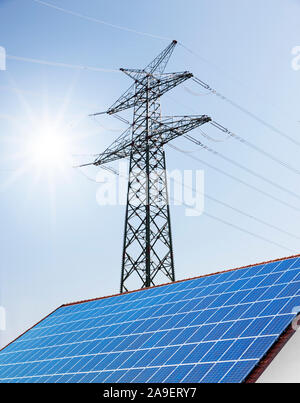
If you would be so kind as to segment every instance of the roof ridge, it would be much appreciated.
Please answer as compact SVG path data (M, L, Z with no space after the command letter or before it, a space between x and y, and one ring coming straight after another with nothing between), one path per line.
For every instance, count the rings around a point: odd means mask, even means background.
M280 261L288 260L294 258L300 257L300 253L296 255L294 255L287 257L279 258L271 260L258 263L231 269L198 276L191 278L180 280L174 282L166 283L155 286L135 290L124 293L113 294L108 296L101 297L74 302L64 304L60 306L60 308L64 307L77 305L101 300L134 293L144 291L148 289L153 289L169 285L198 279L212 276L244 269L267 264Z

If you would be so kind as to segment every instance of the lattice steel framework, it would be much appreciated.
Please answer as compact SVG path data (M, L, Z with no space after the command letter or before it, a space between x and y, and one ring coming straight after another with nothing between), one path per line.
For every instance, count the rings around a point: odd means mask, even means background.
M129 291L129 284L136 276L142 288L157 285L157 281L175 281L174 263L166 169L166 162L164 144L210 121L207 115L197 116L169 117L165 118L161 117L160 97L183 82L193 77L192 73L186 72L164 74L165 69L177 42L173 41L170 45L143 70L133 69L120 69L127 75L133 79L134 83L106 113L112 115L133 107L133 124L107 150L100 154L92 164L96 166L100 166L110 162L129 157L130 161L122 264L121 287L121 293Z

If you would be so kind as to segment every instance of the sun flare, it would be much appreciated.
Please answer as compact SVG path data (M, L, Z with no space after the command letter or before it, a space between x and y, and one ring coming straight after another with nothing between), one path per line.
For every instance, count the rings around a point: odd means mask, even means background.
M57 170L61 170L66 165L70 158L68 151L68 143L66 135L60 131L57 130L50 127L42 127L40 131L29 139L26 152L27 158L29 163L38 169Z

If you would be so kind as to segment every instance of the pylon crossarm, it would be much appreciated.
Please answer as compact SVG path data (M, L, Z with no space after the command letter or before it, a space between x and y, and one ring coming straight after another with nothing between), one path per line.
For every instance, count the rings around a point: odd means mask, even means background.
M155 133L159 138L158 142L162 144L162 145L167 143L174 139L183 135L186 133L211 121L211 118L206 115L195 117L191 117L185 116L180 119L169 119L165 121L162 118L162 121L154 121L155 129Z
M168 118L161 121L152 120L153 124L152 132L147 137L149 141L154 138L158 138L156 142L149 145L151 150L154 146L163 145L176 138L181 136L190 131L202 125L211 121L211 118L205 115L195 117L191 117L185 116L180 119L176 118L174 119ZM146 151L146 142L141 141L145 135L144 131L139 137L132 138L131 132L131 128L129 128L105 151L98 156L94 163L95 166L100 166L107 163L130 157L132 151L136 153Z
M136 92L135 89L135 85L130 88L107 112L110 115L141 105L145 102L145 97L147 93L149 96L149 101L154 101L159 98L167 92L189 79L193 77L192 73L188 72L170 73L171 74L162 75L160 79L152 77L152 81L150 85L147 79L150 76L144 72L144 78L140 79L137 79L134 74L130 74L129 70L121 69L133 78L140 87Z
M193 74L186 71L182 72L162 73L163 74L155 73L150 73L144 70L139 69L121 68L120 70L135 81L135 83L140 83L138 84L144 85L145 83L143 80L147 79L145 78L150 78L159 83L163 79L171 78L175 75L182 74L187 74L185 73ZM150 86L149 89L151 88Z
M200 116L184 116L179 119L179 117L171 118L162 118L162 121L157 121L152 119L153 126L152 127L152 132L148 134L147 139L150 140L154 138L158 140L154 143L150 143L150 148L151 150L154 146L163 145L184 134L211 121L211 118L205 115ZM130 157L132 150L134 153L146 151L146 142L141 141L145 135L145 132L138 136L132 139L131 128L128 128L110 147L98 156L94 163L95 166L100 166L104 164L129 157Z

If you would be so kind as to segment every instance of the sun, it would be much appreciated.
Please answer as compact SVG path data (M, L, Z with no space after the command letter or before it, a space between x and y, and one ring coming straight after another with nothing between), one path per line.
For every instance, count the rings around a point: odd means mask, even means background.
M69 161L70 157L67 136L61 131L54 127L47 125L39 128L39 131L30 138L27 145L26 155L29 163L38 169L45 170L58 171L64 169Z
M70 134L67 129L57 125L49 121L44 122L40 122L32 133L26 136L24 151L27 166L34 170L37 175L41 175L45 173L48 173L52 175L58 175L66 173L67 170L70 170L72 163L70 138Z

